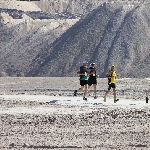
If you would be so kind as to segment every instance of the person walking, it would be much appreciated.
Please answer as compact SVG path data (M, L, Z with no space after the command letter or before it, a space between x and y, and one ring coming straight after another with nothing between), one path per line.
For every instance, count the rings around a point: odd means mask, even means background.
M84 95L83 100L87 100L87 96L86 98L88 90L88 67L87 69L88 62L87 61L83 61L83 65L80 67L80 71L77 72L77 73L80 77L80 85L81 87L77 90L74 91L74 96L78 96L77 95L78 92L82 92L84 89Z
M113 65L112 64L111 69L106 75L106 78L108 78L108 89L105 94L104 97L104 102L106 102L106 97L110 91L112 87L113 91L114 98L114 102L115 104L118 100L119 102L119 99L116 99L116 75L115 66Z
M88 70L88 76L89 74L88 83L88 91L93 84L94 92L94 99L97 99L97 91L96 93L97 89L96 90L97 86L97 76L98 76L96 72L95 63L91 63L90 65L91 65L89 69Z

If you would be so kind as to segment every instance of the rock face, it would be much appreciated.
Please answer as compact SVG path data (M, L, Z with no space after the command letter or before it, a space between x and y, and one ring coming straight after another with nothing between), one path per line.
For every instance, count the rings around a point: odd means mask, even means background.
M28 76L74 76L76 72L80 66L82 61L85 59L91 62L96 62L98 72L102 78L104 77L109 68L111 64L115 64L117 72L120 77L145 77L149 76L149 70L147 66L150 62L149 58L150 54L149 48L150 44L150 4L133 4L135 5L127 4L121 4L115 3L110 5L105 3L94 10L81 20L72 27L57 40L53 44L49 49L45 50L45 54L37 56L38 61L36 61L32 64L34 67L31 72L29 72ZM42 64L37 67L38 62L43 62Z
M39 1L34 1L34 2L42 11L51 12L69 12L75 14L87 14L94 9L98 8L97 7L105 2L108 2L113 4L114 2L118 3L122 2L123 3L127 3L132 4L132 3L136 4L143 3L147 3L150 1L148 0L56 0L58 1L50 0L41 0Z
M91 10L95 8L99 5L108 0L56 0L58 1L50 0L39 0L41 1L37 1L33 2L40 8L41 8L41 10L48 12L69 12L75 14L86 14L90 12Z
M0 8L11 9L16 9L24 11L34 11L32 10L37 11L41 11L41 10L37 5L32 2L23 1L9 0L5 1L7 0L1 0L0 3Z
M32 68L32 63L37 55L41 55L44 50L50 47L51 44L59 37L69 28L80 19L77 19L72 15L65 14L61 16L61 14L54 14L46 13L39 11L31 11L25 12L20 10L12 9L0 9L0 25L1 23L0 30L0 42L0 69L5 72L7 72L9 76L22 76L22 74L26 75Z
M7 77L8 76L6 72L0 72L0 77Z
M150 44L150 3L135 3L131 2L129 3L109 2L111 3L104 3L93 10L79 20L80 16L79 15L58 11L60 13L48 13L36 10L29 11L25 11L13 9L0 9L0 55L0 68L2 72L6 72L10 76L75 76L83 60L88 60L89 62L96 62L97 71L101 77L104 77L111 64L115 64L117 73L119 77L148 77L149 73L148 64L150 64L149 56L150 54L149 50Z

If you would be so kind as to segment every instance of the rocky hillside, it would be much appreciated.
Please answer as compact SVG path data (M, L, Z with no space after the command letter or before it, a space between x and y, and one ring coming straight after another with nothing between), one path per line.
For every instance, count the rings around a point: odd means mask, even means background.
M58 38L69 28L80 19L76 17L72 14L54 13L56 14L41 12L43 11L25 11L14 9L2 9L1 7L0 12L0 42L0 70L6 72L7 72L8 75L13 76L24 76L29 72L32 67L32 61L35 59L36 55L43 53L44 50L51 47L49 46Z
M41 11L41 10L37 5L32 2L23 1L15 0L1 0L0 3L0 8L7 9L16 9L24 11L34 11L32 10L37 11Z
M42 0L34 2L40 9L41 7L41 10L48 12L69 12L75 14L86 14L88 13L99 5L102 4L102 3L108 1L106 0L56 0L58 1L50 0Z
M114 3L114 2L118 3L122 2L123 3L128 3L130 4L135 3L133 4L146 3L150 1L148 0L55 0L57 1L51 0L41 0L39 1L35 1L34 3L42 10L48 12L69 12L75 14L87 14L91 11L96 8L100 5L105 2Z
M65 33L59 39L55 41L51 47L44 51L43 55L37 55L36 59L32 65L32 70L26 75L31 76L75 76L76 72L81 64L82 60L86 59L90 62L96 62L98 71L101 77L104 77L109 68L111 64L115 64L119 77L148 77L150 72L148 66L150 63L150 41L150 4L123 4L115 3L110 5L105 3L94 10L90 13L84 18L77 23ZM40 61L42 64L38 65Z
M115 64L117 72L119 77L136 77L140 78L149 76L150 72L148 66L150 63L149 57L150 53L149 49L150 47L150 4L141 2L141 3L130 2L122 3L112 1L98 6L95 5L95 9L91 10L88 14L83 12L74 13L62 11L55 11L55 13L44 12L37 9L28 10L4 8L6 7L0 7L0 70L10 76L75 76L78 69L82 63L82 61L86 59L90 62L96 62L98 72L100 77L104 77L111 64ZM99 1L95 0L95 4Z

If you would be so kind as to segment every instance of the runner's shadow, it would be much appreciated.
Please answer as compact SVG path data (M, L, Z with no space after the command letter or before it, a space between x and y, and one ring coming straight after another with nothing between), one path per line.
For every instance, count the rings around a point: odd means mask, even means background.
M45 102L48 104L52 104L58 102L58 100L53 100L49 102Z

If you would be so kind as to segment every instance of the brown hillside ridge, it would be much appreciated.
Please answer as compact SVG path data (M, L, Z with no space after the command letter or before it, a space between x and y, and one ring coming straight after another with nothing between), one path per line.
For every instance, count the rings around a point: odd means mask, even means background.
M44 51L43 55L37 57L38 61L32 62L33 69L26 76L76 76L76 72L81 64L82 60L86 59L90 62L96 62L97 66L97 71L100 77L104 77L109 68L111 64L115 64L117 73L119 77L136 77L141 78L149 76L148 64L150 64L150 58L149 60L150 52L149 48L150 46L150 28L149 24L150 16L150 4L124 4L107 4L105 3L94 10L81 20L72 27L57 40L53 44L50 48ZM43 62L40 64L38 63Z

